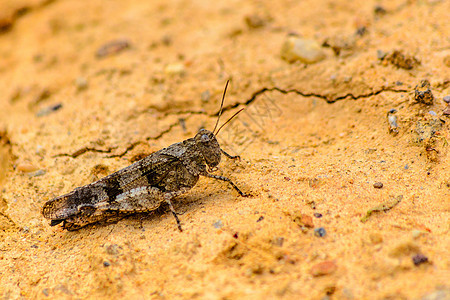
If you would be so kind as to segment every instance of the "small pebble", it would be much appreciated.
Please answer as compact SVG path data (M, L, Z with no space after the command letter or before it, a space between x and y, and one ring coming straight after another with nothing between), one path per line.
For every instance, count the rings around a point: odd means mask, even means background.
M176 63L172 64L168 64L165 68L164 71L167 75L175 76L173 75L184 75L185 73L185 68L184 64L180 63Z
M105 267L109 267L111 265L108 261L104 261L103 264Z
M321 218L323 215L320 213L314 213L314 217L319 218Z
M77 90L78 91L82 91L88 88L88 82L86 78L82 77L78 77L77 79L76 77L75 83Z
M443 101L450 104L450 95L446 95L448 96L443 97Z
M305 39L295 36L288 36L281 49L281 58L285 60L290 63L298 61L308 64L313 64L325 59L325 54L318 43L313 40Z
M121 253L122 247L117 244L112 244L105 247L105 249L106 253L110 255L117 255Z
M418 65L420 65L420 61L416 58L413 56L406 54L401 51L397 50L394 50L386 55L383 59L384 61L388 62L397 67L409 70L412 69Z
M223 224L221 220L216 221L213 225L216 229L221 229L219 228L223 227Z
M387 120L388 118L389 128L389 132L395 136L396 135L399 133L397 120L397 116L392 114L388 113Z
M52 105L44 108L37 112L36 115L37 117L41 117L49 114L62 108L62 104L61 103L57 103L59 104Z
M46 288L42 290L42 293L46 296L48 297L49 295L49 290L50 289Z
M412 238L414 239L418 239L420 236L424 235L425 232L420 230L416 230L418 229L412 231Z
M433 111L429 111L428 113L433 116L437 116L437 113Z
M172 37L169 35L164 35L161 39L162 44L165 46L169 46L171 45L173 41L172 42Z
M319 227L319 228L314 229L314 235L318 237L324 237L326 235L326 231L323 227Z
M276 237L272 240L272 244L280 247L282 246L284 242L284 238L282 237Z
M28 163L20 163L17 167L18 170L25 173L33 172L39 169L33 165Z
M26 174L30 177L36 177L44 175L46 172L43 170L38 170L34 172L30 172Z
M415 95L414 97L415 101L429 105L433 104L434 96L431 90L431 85L429 81L425 79L420 82L420 84L416 85L415 90Z
M330 274L336 271L337 269L337 265L332 261L324 261L313 266L310 271L313 276L316 277Z
M388 112L389 114L393 114L397 112L397 110L393 108L394 109L390 109Z
M383 15L387 13L386 9L380 5L376 5L374 8L374 13L378 15Z
M362 36L367 33L367 27L365 26L360 26L362 27L358 27L356 31L356 35Z
M336 291L336 286L334 285L327 285L329 286L325 286L324 291L326 294L328 298L331 299L328 296L329 296L333 295ZM323 297L322 299L324 299Z
M387 53L381 50L377 50L377 57L379 60L383 60L384 58L385 56L386 58Z
M383 242L383 238L381 234L374 232L369 234L369 238L372 244L379 244Z
M247 15L244 19L245 22L250 29L260 28L265 26L266 24L266 20L260 16L255 14L251 15Z
M42 145L38 145L37 144L35 153L38 155L43 155L47 152L46 151Z
M99 48L96 53L97 58L101 58L114 54L116 54L126 49L130 48L130 44L128 40L122 39L118 39L120 40L116 40L108 42Z
M295 216L293 221L298 225L301 227L312 228L314 228L314 225L312 217L308 215L304 214L300 214L300 215Z
M207 103L210 99L211 95L209 90L205 90L205 91L201 93L201 101L205 103Z
M419 265L423 263L424 263L428 262L428 258L424 255L419 253L419 254L414 255L412 258L414 265L418 266Z
M375 182L373 185L374 189L375 188L381 189L383 187L383 183L381 182Z
M68 295L72 295L72 292L67 288L68 287L62 284L59 284L52 289L55 291L59 291L63 293Z

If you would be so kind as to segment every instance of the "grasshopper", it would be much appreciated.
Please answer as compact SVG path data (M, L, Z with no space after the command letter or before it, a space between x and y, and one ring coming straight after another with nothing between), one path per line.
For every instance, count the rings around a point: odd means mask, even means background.
M154 211L164 202L168 204L171 211L176 220L178 228L182 232L181 223L171 201L194 187L201 176L227 182L243 197L250 196L243 192L227 177L212 174L220 163L222 154L231 159L237 159L241 157L230 155L221 149L216 137L222 127L234 118L242 109L236 113L229 119L215 132L222 113L225 96L229 81L227 81L224 91L218 117L213 131L200 129L194 137L171 145L156 152L136 162L129 166L92 183L75 189L69 193L55 198L45 203L42 210L43 217L51 220L50 225L54 226L63 222L62 228L71 231L76 230L89 224L101 221L109 222L118 220L127 215L138 213Z

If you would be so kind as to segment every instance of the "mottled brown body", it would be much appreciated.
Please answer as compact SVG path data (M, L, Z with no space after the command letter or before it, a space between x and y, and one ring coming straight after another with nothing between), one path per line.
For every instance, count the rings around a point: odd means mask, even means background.
M227 178L208 173L208 169L213 170L220 162L222 153L231 158L238 158L227 154L221 149L213 133L202 128L195 137L173 145L156 152L133 164L93 183L80 187L65 195L60 196L46 203L43 208L43 216L51 220L52 226L63 222L63 228L70 230L75 230L93 222L116 220L131 213L152 211L158 208L163 201L167 202L178 222L178 218L171 204L171 199L191 189L197 182L200 176L205 176L229 182L242 196L246 196Z
M208 177L228 182L242 196L247 196L229 179L225 177L211 174L220 162L222 154L232 159L240 158L228 154L221 149L216 137L221 128L231 120L237 113L221 126L215 133L222 111L223 103L228 83L226 83L218 119L213 132L201 128L195 137L160 150L146 157L123 169L90 184L78 188L67 194L55 198L45 203L42 212L44 217L51 220L50 225L53 226L63 222L63 228L69 230L76 230L88 224L100 221L115 221L132 213L153 211L158 208L162 202L167 202L181 231L180 222L170 200L192 188L197 182L200 176Z

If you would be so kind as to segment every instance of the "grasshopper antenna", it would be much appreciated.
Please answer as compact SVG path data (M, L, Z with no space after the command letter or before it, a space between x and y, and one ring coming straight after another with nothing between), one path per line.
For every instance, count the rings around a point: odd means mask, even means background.
M222 99L220 108L217 121L216 122L214 129L212 132L213 132L213 134L216 129L218 125L220 118L222 114L223 109L223 105L227 89L229 82L229 80L227 80L226 85L224 90Z
M236 116L246 108L242 108L231 117L223 124L220 126L216 134L214 135L217 136L220 130L228 123Z

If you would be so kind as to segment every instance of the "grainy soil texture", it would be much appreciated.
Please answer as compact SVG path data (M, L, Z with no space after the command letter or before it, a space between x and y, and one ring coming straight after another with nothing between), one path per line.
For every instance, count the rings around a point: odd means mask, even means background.
M11 299L450 299L450 158L449 154L450 96L450 0L345 1L341 0L268 1L144 0L119 1L37 0L0 0L0 298ZM167 204L152 212L130 215L116 222L99 222L70 232L42 217L42 208L47 201L102 178L176 142L192 138L201 127L212 130L217 120L223 89L230 79L220 125L242 108L246 108L220 131L217 137L223 150L242 159L234 161L224 156L214 174L226 176L251 197L242 197L227 183L202 176L194 188L172 201L184 231L180 232Z

